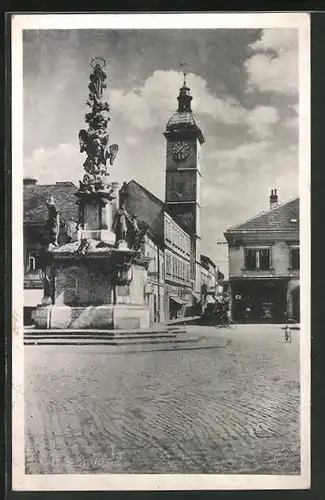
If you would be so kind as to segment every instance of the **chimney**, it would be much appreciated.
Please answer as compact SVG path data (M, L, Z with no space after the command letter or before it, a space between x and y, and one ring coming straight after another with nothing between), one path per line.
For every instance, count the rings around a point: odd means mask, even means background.
M38 182L38 180L33 178L27 177L23 179L23 185L26 186L35 186Z
M277 190L275 189L273 190L271 190L271 194L269 199L270 203L270 209L271 209L275 208L278 204L278 199Z

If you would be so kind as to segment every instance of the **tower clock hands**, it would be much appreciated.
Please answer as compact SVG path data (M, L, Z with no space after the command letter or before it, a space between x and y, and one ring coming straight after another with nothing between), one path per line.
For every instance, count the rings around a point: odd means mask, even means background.
M188 155L190 151L190 147L188 143L180 141L176 143L173 150L173 153L177 159L185 159Z

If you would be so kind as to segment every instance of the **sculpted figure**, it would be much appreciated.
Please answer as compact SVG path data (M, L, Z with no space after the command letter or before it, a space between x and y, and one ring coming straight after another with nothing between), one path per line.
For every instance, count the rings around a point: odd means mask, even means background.
M113 227L113 229L116 235L116 245L117 245L122 242L126 242L127 232L127 219L128 215L125 209L124 204L121 209L117 211L114 222Z
M55 246L58 246L58 241L60 224L59 211L55 205L53 196L51 196L49 200L50 201L45 201L46 204L48 209L48 220L47 224L49 239L49 243Z
M48 250L46 247L42 247L40 254L40 267L39 276L43 284L43 292L42 305L51 305L52 301L51 297L52 295L51 272L51 266L49 263L49 257Z

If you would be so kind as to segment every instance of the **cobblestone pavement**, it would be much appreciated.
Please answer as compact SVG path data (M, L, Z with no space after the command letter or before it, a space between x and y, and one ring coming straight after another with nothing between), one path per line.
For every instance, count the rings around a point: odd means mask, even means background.
M197 350L120 353L116 348L107 346L25 346L25 391L26 473L39 474L71 473L223 473L300 474L299 410L299 332L293 332L293 342L285 345L282 330L276 326L266 329L241 327L231 330L219 330L212 327L188 327L191 333L218 338L231 336L232 342L228 347Z

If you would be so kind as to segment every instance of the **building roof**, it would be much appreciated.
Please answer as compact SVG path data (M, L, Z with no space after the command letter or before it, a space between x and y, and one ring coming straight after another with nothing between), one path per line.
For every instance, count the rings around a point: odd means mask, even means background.
M210 265L214 268L216 268L216 264L207 256L203 254L201 254L201 263L202 263L208 266Z
M187 111L179 112L178 110L169 120L166 127L167 129L171 128L176 127L181 124L182 125L188 125L192 126L197 127L197 122L193 112Z
M175 216L169 209L167 205L150 191L138 182L136 180L132 179L129 183L133 183L139 187L147 196L149 200L153 203L157 205L172 218L177 225L187 234L188 234L180 217Z
M43 224L47 221L48 215L48 210L45 201L47 201L52 194L56 205L60 213L60 218L63 222L72 219L77 221L78 215L77 199L74 195L78 188L71 182L57 182L59 183L46 185L38 184L32 184L24 185L23 201L24 219L24 224Z
M229 227L225 233L239 233L263 231L295 231L299 230L299 197L292 200L281 204L271 209L258 214L245 222L235 226Z

